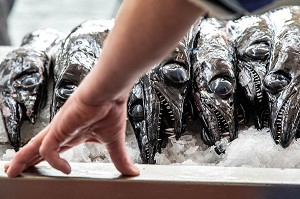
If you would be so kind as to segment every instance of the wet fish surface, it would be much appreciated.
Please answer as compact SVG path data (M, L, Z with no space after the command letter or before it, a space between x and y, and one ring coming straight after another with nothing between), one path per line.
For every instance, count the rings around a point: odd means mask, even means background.
M188 53L186 40L184 38L166 59L156 65L142 77L139 80L134 86L130 94L128 102L128 117L135 133L143 163L155 164L155 152L161 152L161 149L165 147L169 137L175 137L177 140L186 129L186 127L189 117L189 111L191 108L189 99L190 81L190 63Z
M38 113L45 104L47 96L47 82L49 77L49 73L51 65L51 57L50 52L55 43L62 34L58 31L50 30L39 30L31 33L24 37L24 40L21 46L8 53L0 65L0 79L1 101L0 107L3 117L3 119L10 143L17 151L22 145L20 135L20 129L25 119L32 124L35 124ZM44 37L43 40L39 38Z
M54 68L54 85L53 98L51 110L50 114L52 119L72 93L76 90L80 83L84 78L91 70L94 65L98 59L102 50L103 43L114 23L113 20L89 20L84 22L73 29L64 41L56 59L56 64Z

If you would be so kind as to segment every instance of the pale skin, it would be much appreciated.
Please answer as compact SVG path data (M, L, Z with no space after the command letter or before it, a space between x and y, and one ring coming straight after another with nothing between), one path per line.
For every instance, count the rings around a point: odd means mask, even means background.
M66 174L71 173L71 168L68 162L59 157L59 153L84 142L97 142L105 145L116 168L124 175L135 176L140 172L127 155L125 147L125 132L127 109L127 101L129 93L134 83L140 75L147 71L152 65L156 63L169 53L184 36L188 30L198 17L204 14L204 10L191 4L186 0L124 0L116 19L114 28L109 35L104 45L102 53L97 63L89 74L82 82L78 88L67 101L63 107L48 126L35 137L17 153L11 162L6 164L4 169L9 178L17 176L28 167L33 166L44 160L48 162L52 167Z

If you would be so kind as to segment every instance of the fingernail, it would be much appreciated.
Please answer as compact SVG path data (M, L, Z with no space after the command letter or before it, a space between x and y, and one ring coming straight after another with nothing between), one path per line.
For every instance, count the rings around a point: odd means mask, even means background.
M4 172L6 173L10 166L9 162L8 164L7 162L4 166Z
M66 174L70 174L71 173L71 169L70 165L66 162L65 163L64 171L62 171Z

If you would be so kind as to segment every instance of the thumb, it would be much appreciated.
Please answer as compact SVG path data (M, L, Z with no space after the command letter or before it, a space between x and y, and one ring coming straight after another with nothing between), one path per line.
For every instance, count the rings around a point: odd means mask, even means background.
M136 176L140 174L140 173L139 169L135 166L129 157L126 151L125 145L125 141L120 139L118 139L111 143L106 145L113 163L119 172L120 171L123 175L132 176Z

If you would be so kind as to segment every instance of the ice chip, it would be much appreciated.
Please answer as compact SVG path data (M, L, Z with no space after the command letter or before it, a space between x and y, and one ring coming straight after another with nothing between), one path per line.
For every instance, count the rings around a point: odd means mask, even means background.
M15 155L16 153L14 149L7 149L5 153L2 158L3 161L8 161L12 160L12 159Z

